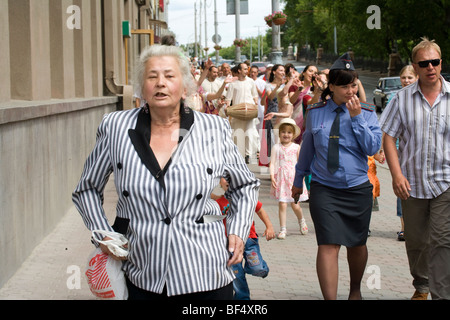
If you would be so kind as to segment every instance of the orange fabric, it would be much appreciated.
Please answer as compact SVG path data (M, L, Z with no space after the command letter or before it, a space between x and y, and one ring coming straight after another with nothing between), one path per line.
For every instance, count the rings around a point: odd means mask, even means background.
M373 197L375 198L380 196L380 184L379 180L377 176L377 172L375 160L373 156L368 156L368 167L369 165L368 173L368 177L370 181L373 186Z

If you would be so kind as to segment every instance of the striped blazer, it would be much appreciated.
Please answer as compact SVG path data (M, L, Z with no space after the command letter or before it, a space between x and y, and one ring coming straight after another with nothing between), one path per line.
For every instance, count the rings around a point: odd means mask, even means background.
M204 215L222 215L218 205L209 195L218 184L221 176L225 175L231 184L225 195L230 201L231 207L226 219L228 233L237 235L242 239L247 239L252 222L258 196L259 182L248 168L231 138L231 129L228 122L220 117L196 112L182 105L180 110L181 120L179 142L167 166L161 170L149 145L150 137L150 116L147 107L115 112L105 115L98 129L96 145L86 161L81 178L73 194L73 201L88 229L112 230L102 207L104 188L112 171L118 198L115 223L129 240L129 256L123 267L129 280L138 287L151 292L161 293L166 285L168 296L218 289L230 283L234 276L226 264L229 257L224 224L220 221L203 220Z

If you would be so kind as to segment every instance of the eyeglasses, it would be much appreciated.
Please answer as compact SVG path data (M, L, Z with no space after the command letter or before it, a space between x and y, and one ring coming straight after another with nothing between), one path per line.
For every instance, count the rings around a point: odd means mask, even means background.
M439 65L441 61L441 59L434 59L430 60L426 60L417 62L418 66L422 68L427 68L430 63L434 66L434 67Z

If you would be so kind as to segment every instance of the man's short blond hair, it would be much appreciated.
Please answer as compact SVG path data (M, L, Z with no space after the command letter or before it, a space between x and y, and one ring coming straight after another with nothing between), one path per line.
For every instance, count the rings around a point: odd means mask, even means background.
M433 49L437 51L439 55L440 58L441 56L441 50L439 46L435 41L436 40L430 40L426 37L421 37L422 41L413 48L412 53L412 61L415 63L417 63L417 61L415 61L416 56L419 50L426 49Z

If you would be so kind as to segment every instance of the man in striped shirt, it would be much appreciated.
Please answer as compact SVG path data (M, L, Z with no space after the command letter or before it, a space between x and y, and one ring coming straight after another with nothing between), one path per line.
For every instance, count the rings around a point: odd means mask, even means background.
M406 246L415 292L412 299L427 299L429 291L433 299L450 299L450 127L450 85L441 75L441 52L439 46L433 41L424 38L413 50L412 55L413 66L420 79L399 91L386 108L380 119L381 128L385 134L384 141L385 154L391 171L393 188L396 195L402 199L402 208L404 216ZM397 154L395 142L399 138L399 149Z

